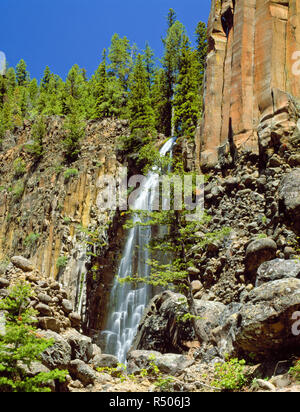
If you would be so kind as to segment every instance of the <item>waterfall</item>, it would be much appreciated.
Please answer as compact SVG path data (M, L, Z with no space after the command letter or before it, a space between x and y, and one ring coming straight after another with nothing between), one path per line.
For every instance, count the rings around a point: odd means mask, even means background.
M137 273L139 277L146 278L150 275L150 268L147 262L150 257L149 251L147 247L151 239L151 227L137 225L129 230L117 275L114 282L110 297L110 305L106 330L102 334L104 337L106 346L105 353L116 355L121 363L125 363L127 354L131 346L144 311L152 296L152 288L145 284L138 288L129 283L121 284L118 279L127 277ZM159 176L153 169L148 175L132 208L134 210L151 210L157 188L159 184ZM164 156L171 151L176 139L171 137L163 146L160 151L161 156ZM134 221L138 221L139 217L135 216Z

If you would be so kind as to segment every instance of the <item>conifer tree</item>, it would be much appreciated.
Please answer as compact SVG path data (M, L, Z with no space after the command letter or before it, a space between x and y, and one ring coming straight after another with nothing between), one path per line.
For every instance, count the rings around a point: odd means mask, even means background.
M146 42L146 45L144 53L144 60L148 76L148 80L149 88L150 89L154 79L155 70L155 66L154 53L150 46L148 42Z
M35 106L39 91L39 89L38 84L36 79L33 79L30 83L28 87L28 91L31 104L31 107L33 107Z
M66 118L64 123L65 137L62 143L65 150L65 156L67 161L70 162L77 160L81 149L81 141L84 136L85 132L85 125L82 118L82 114L78 105L75 99L70 95L70 112Z
M29 285L20 283L9 291L9 295L0 302L0 310L4 311L5 323L5 328L4 332L0 333L0 392L4 393L45 392L51 392L49 385L52 380L57 379L63 383L68 372L66 371L60 371L56 369L50 372L42 372L33 377L28 373L34 362L41 360L41 354L54 343L52 340L47 340L38 336L35 327L37 312L29 307L30 301L30 297L32 293Z
M111 43L109 50L108 57L110 61L109 68L112 72L120 81L125 91L127 91L128 87L129 76L132 68L133 61L132 50L130 46L130 43L126 36L120 39L119 34L115 33L112 38Z
M153 83L151 90L151 101L155 116L155 126L156 130L168 136L169 135L170 125L169 99L168 101L169 96L167 84L166 73L164 69L156 69L155 71Z
M108 117L108 109L107 104L108 100L107 91L107 85L108 81L107 77L106 56L106 50L103 50L103 56L102 61L97 70L96 75L95 90L96 88L95 95L96 98L93 118L99 118Z
M38 161L40 160L44 153L44 150L43 141L45 137L46 133L46 129L45 120L43 116L39 116L32 127L31 133L31 137L32 143L26 146L27 151L32 154L35 160Z
M207 39L207 30L206 25L205 23L200 21L197 26L195 34L196 34L197 50L197 55L199 66L199 79L200 87L202 87L203 82L204 78L204 74L206 61L207 52L208 48Z
M180 61L180 52L182 45L185 40L186 36L185 27L178 21L176 21L169 27L166 38L163 41L165 48L164 55L162 61L163 66L165 70L166 75L167 93L167 106L166 108L168 115L166 132L169 137L172 133L172 119L173 115L172 108L173 108L172 103L174 94L174 90L177 79ZM168 23L172 22L173 16Z
M17 84L20 86L26 86L30 80L30 78L29 74L27 70L27 66L24 60L22 58L18 64L17 63L16 70L16 74Z
M138 158L138 154L142 147L150 143L153 139L155 132L155 116L151 104L150 92L148 84L148 74L143 60L143 56L139 54L136 61L130 81L130 91L128 105L129 115L131 134L129 138L121 139L122 152L131 158Z
M46 66L43 77L41 81L41 90L44 91L48 92L49 90L49 85L51 78L52 75L50 70L49 66Z
M168 24L168 28L170 29L176 21L177 19L176 13L174 9L170 8L168 13L167 20Z
M145 136L146 141L148 135L154 132L154 127L155 123L154 116L154 112L151 105L150 92L148 86L148 75L144 64L142 55L138 54L130 85L129 106L130 122L132 135L141 131Z
M8 99L4 102L2 110L0 112L0 143L3 138L7 130L12 130L14 125L13 118L12 107L10 102Z
M199 70L199 63L198 63L196 51L192 50L188 42L186 41L182 48L180 58L180 65L177 83L175 90L173 105L174 105L174 123L176 135L182 136L193 137L201 111L201 104Z
M15 88L17 85L17 81L15 69L12 67L11 67L7 69L6 74L6 78L7 88L8 92L12 92Z

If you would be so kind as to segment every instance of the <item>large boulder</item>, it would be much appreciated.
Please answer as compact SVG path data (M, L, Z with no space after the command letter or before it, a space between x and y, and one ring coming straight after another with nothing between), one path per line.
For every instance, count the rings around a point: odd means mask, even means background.
M77 359L70 362L69 369L70 374L72 378L76 380L77 379L79 380L86 386L90 384L93 384L94 382L97 378L97 374L90 366L86 364L82 361Z
M246 250L245 263L246 269L251 281L255 277L257 270L261 264L267 261L274 259L276 256L277 246L274 240L267 238L261 238L250 242Z
M25 272L29 272L33 271L34 267L32 263L27 259L21 256L15 256L11 258L11 263L12 261L13 265L22 270Z
M227 353L242 356L248 355L252 353L261 358L271 358L275 356L285 356L289 353L299 350L300 341L300 337L293 333L295 320L294 313L300 311L300 280L293 278L272 281L255 288L250 292L243 305L237 305L229 316L223 318L223 325L212 332L219 349L221 355L223 356Z
M174 376L177 376L181 374L188 368L194 364L194 360L184 355L176 354L162 354L156 351L136 350L138 351L131 351L128 356L128 372L133 373L137 372L142 369L151 369L151 364L155 364L159 368L160 372Z
M72 348L72 360L80 359L85 362L89 362L93 355L94 350L91 338L88 337L81 334L73 329L71 329L66 332L63 335L64 338Z
M41 359L43 364L50 369L54 369L56 368L63 369L67 368L71 360L72 351L71 347L67 341L61 336L55 332L51 331L42 331L38 333L44 338L48 340L52 340L54 341L53 345L46 349L43 353Z
M188 313L187 305L184 302L184 295L167 291L154 297L150 303L139 326L137 334L132 346L131 350L152 350L162 353L184 353L190 346L190 344L196 341L194 330L190 321L186 322L180 321L180 317ZM202 341L210 341L210 331L217 326L218 319L225 307L222 303L198 300L195 300L198 315L200 319L197 321L199 330L201 334Z
M287 224L293 228L296 232L300 233L300 168L296 168L282 178L279 188L279 210L283 215Z
M119 362L118 358L112 355L108 354L100 354L100 353L95 355L91 362L96 368L117 368L119 363Z
M265 283L268 282L285 278L300 278L300 261L292 259L288 260L280 259L276 259L271 261L263 263L259 268L257 277L256 282L256 287L260 286Z

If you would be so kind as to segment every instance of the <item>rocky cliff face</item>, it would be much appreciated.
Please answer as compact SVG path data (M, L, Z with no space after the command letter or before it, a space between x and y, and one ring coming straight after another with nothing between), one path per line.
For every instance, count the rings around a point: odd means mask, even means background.
M26 121L23 128L17 128L4 139L4 145L0 154L0 259L3 273L12 256L19 255L29 258L32 264L42 275L59 282L63 285L71 299L74 309L83 313L85 302L83 289L87 287L85 277L90 260L89 254L94 253L102 257L102 264L105 266L116 228L114 224L115 211L100 212L96 201L99 194L104 188L99 184L99 178L105 174L115 176L120 165L116 157L115 143L118 136L128 133L127 122L109 120L89 122L86 127L86 136L82 144L79 160L71 165L66 164L63 155L62 141L64 135L62 118L57 117L47 118L47 131L44 143L45 154L40 162L36 165L26 150L26 144L31 138L31 123ZM109 255L109 266L113 272L113 256ZM106 270L107 277L111 273Z
M245 151L262 154L265 160L281 146L287 143L297 129L297 104L300 94L300 79L297 70L296 52L300 50L300 5L298 0L271 1L261 0L213 0L208 26L209 45L207 62L204 117L198 133L197 142L198 146L197 159L203 168L214 166L219 162L224 166L233 162L238 153Z

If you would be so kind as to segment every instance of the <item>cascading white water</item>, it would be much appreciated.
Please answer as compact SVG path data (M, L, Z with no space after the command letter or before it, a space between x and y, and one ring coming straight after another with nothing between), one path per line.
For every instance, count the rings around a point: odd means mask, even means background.
M126 356L131 346L144 311L151 297L151 287L145 284L139 288L135 288L132 284L121 284L118 279L127 277L137 273L139 277L146 278L150 275L150 268L147 262L150 258L149 251L147 247L151 239L151 227L137 225L130 229L128 235L119 268L117 277L115 279L110 298L110 307L106 331L102 332L105 337L106 346L105 353L112 354L118 357L119 361L122 363L126 362ZM159 182L159 175L153 171L149 173L145 182L141 188L139 197L136 200L132 208L134 210L152 210L152 206ZM171 151L176 139L176 137L168 140L160 150L161 156L164 156ZM133 219L137 221L139 217Z

